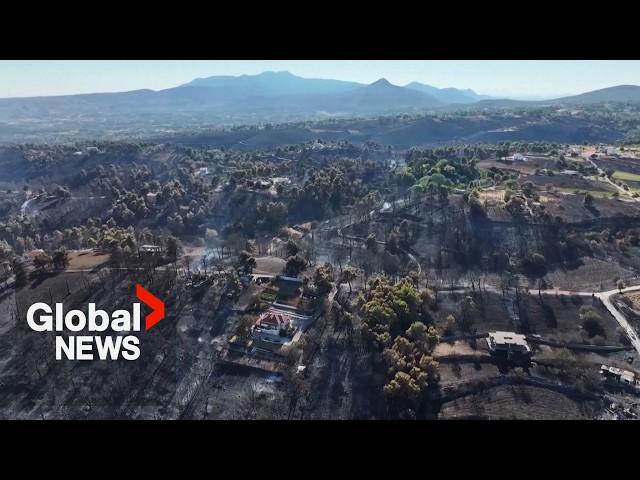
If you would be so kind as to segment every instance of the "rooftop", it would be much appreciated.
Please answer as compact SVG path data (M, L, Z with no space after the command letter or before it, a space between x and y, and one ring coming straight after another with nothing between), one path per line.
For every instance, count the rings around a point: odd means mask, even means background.
M255 324L255 328L274 330L278 330L286 328L291 322L291 318L287 314L271 311L269 311L262 314L258 319Z
M495 331L497 332L490 332L489 337L497 344L527 345L526 339L524 335L511 332Z
M513 332L508 332L498 331L488 333L487 343L491 351L495 352L497 350L502 351L515 352L530 353L531 351L524 335Z
M295 277L281 276L280 275L277 279L278 281L289 282L293 283L302 284L303 282L304 281L300 279Z
M159 251L163 248L161 246L155 245L142 245L138 248L141 250L146 251Z

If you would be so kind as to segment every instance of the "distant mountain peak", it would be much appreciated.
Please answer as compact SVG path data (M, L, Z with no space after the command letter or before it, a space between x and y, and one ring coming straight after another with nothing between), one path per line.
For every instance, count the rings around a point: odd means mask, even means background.
M270 77L268 76L277 77L295 77L300 78L288 71L284 70L285 71L265 71L261 73L254 75L247 75L245 76L266 77Z
M406 85L405 88L429 94L445 103L457 104L472 103L488 98L490 98L484 95L480 95L471 89L460 89L451 87L445 88L439 88L414 81Z
M377 86L384 87L395 86L389 82L386 78L380 78L380 79L370 84L370 86L374 86L379 87Z

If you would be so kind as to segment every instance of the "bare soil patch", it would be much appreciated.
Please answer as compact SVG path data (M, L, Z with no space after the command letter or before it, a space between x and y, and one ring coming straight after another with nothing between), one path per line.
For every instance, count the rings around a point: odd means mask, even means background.
M95 253L91 250L83 250L79 251L75 251L69 252L69 262L68 269L91 269L108 262L110 258L110 254L99 254Z
M261 274L267 274L275 275L282 274L286 263L284 259L277 257L268 256L266 257L256 257L256 268L254 269L254 273Z

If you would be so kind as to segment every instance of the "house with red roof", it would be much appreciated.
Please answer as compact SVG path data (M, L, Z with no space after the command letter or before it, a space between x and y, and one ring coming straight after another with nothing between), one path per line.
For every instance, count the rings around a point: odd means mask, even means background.
M252 336L255 340L259 340L267 342L283 344L290 340L290 334L292 330L292 320L290 316L285 313L270 310L260 315L252 328Z

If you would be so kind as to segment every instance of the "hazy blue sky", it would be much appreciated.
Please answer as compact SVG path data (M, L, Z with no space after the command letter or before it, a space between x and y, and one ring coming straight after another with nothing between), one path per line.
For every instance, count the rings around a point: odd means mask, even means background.
M481 94L527 97L532 95L549 97L577 93L620 84L640 84L640 61L459 61L301 61L297 60L279 61L127 61L0 61L0 97L50 95L131 90L143 88L160 89L179 85L198 77L217 75L255 74L267 70L287 70L302 77L331 78L369 83L384 77L394 84L403 85L411 81L417 81L439 87L471 88Z

